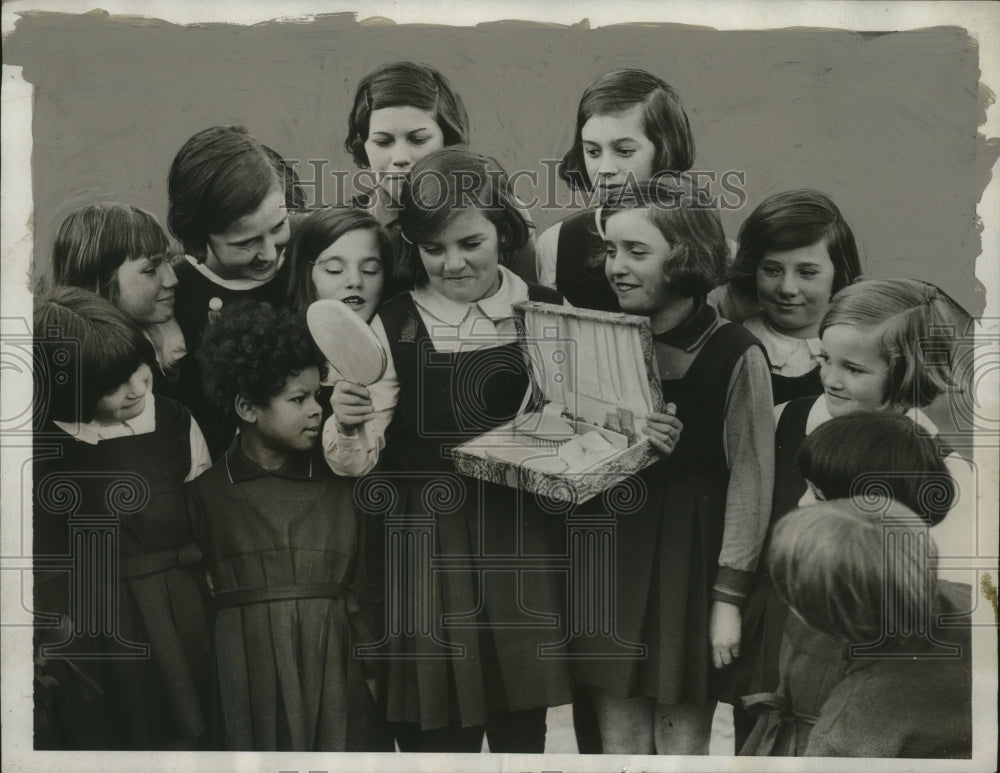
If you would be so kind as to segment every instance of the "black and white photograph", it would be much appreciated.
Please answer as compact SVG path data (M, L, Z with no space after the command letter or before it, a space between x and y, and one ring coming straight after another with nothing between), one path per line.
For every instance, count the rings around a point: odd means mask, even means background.
M481 3L12 0L3 4L0 384L2 743L5 770L516 771L996 770L1000 516L1000 6L976 2Z

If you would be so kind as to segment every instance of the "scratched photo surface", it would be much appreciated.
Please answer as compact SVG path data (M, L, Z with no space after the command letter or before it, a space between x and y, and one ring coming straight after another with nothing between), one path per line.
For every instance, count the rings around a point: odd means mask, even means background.
M591 24L583 7L561 4L556 19L535 20L526 5L461 12L436 9L394 20L390 3L375 10L291 10L258 2L245 14L192 22L179 2L90 11L17 2L4 5L3 331L3 541L4 753L13 770L200 769L307 770L658 770L765 769L769 760L579 755L570 705L549 708L545 755L506 760L498 755L300 754L216 756L203 753L33 752L32 747L31 599L31 417L33 393L30 378L31 290L50 274L56 230L73 209L107 200L140 206L167 224L167 171L185 140L208 126L239 125L294 165L310 206L346 204L364 184L344 144L355 91L361 78L383 64L402 60L426 63L445 75L469 112L469 148L499 161L510 175L540 234L581 205L555 171L572 142L579 98L592 79L611 70L638 67L660 77L676 90L690 121L696 151L693 167L719 201L724 235L733 241L751 210L773 194L802 187L823 191L835 201L855 234L864 279L909 278L935 284L967 312L967 364L976 370L967 393L935 404L933 417L949 447L974 464L976 540L974 550L953 557L949 578L972 585L974 758L953 763L955 770L991 770L996 756L997 400L1000 270L997 174L1000 126L994 98L1000 82L997 68L999 14L973 31L947 16L888 16L884 29L869 15L860 23L811 23L808 17L755 30L727 20L724 9L713 18L671 16L654 6L630 5L619 16ZM722 703L714 716L710 754L734 756L733 712ZM798 759L795 769L846 770L846 760ZM903 761L884 760L879 769L902 769ZM911 769L942 769L918 760Z

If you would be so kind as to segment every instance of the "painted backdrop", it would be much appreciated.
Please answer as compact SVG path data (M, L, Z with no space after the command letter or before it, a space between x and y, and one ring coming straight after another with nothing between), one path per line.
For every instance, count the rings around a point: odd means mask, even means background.
M35 90L33 126L34 275L45 273L56 226L72 208L100 199L121 199L153 210L165 223L167 170L174 154L189 135L212 124L241 124L290 159L325 161L322 189L324 204L339 199L334 171L354 169L343 147L351 101L359 78L381 63L401 59L421 60L443 71L466 101L472 124L472 148L497 157L508 170L538 170L538 186L522 178L519 195L540 197L532 212L540 228L557 220L566 210L541 205L569 201L566 186L551 184L552 165L570 145L579 95L594 76L614 68L640 67L659 75L678 90L690 117L697 147L696 169L745 172L745 205L722 213L728 235L735 236L742 219L766 196L791 187L815 187L832 195L856 231L870 277L912 277L935 282L977 316L984 310L984 291L973 275L981 241L976 207L1000 148L978 132L993 94L980 83L978 44L957 26L898 33L856 33L834 30L725 31L665 24L626 24L597 29L507 21L469 27L399 26L384 20L360 24L349 14L248 26L209 24L191 26L95 12L84 16L28 12L4 41L4 62L19 65ZM316 166L300 164L299 173L309 181Z

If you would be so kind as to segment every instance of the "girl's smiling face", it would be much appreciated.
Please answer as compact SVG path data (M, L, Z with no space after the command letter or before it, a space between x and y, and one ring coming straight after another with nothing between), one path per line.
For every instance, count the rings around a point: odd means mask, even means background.
M289 227L284 192L277 184L254 212L234 222L222 233L209 235L205 266L223 279L246 279L258 281L268 281L277 273L279 258L289 239Z
M605 229L606 245L605 274L617 296L622 310L632 314L651 315L665 306L672 297L665 270L673 248L660 231L649 219L645 211L641 209L627 209L615 213L608 218Z
M366 321L370 321L380 302L384 284L383 266L378 240L374 231L370 229L356 229L343 235L322 251L313 263L311 276L316 292L317 299L334 299L342 301L352 308Z
M889 364L883 356L871 329L847 324L837 324L825 329L821 338L820 375L829 412L834 417L858 411L883 411L891 408L886 400L889 375Z
M602 202L612 199L626 182L634 183L648 181L655 174L656 147L644 132L642 117L642 106L637 104L623 111L616 113L594 115L581 127L581 143L589 182Z
M370 114L368 136L364 144L370 168L378 174L378 183L397 201L400 187L415 163L427 155L444 147L444 135L432 112L406 105L376 109Z
M152 373L149 365L142 363L130 378L115 389L101 397L94 412L94 421L103 424L112 424L130 420L136 418L143 412L152 382Z
M792 250L764 253L756 272L757 296L765 315L774 327L787 335L798 338L812 338L817 336L820 323L829 303L832 292L835 272L825 239L810 245Z
M177 276L165 256L147 257L143 256L133 259L128 259L119 268L116 275L118 290L117 306L141 327L168 321L173 317L175 288L177 284Z
M459 303L471 303L494 294L500 286L499 261L499 246L497 230L493 223L478 210L468 209L455 214L435 240L420 241L417 245L423 265L427 273L429 286L445 297Z

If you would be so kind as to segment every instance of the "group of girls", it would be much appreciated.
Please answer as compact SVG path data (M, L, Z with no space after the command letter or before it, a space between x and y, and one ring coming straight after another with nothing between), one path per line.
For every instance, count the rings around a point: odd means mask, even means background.
M500 164L472 151L466 108L441 74L424 65L394 62L359 84L345 145L357 164L377 174L379 189L345 207L304 212L295 176L281 156L238 127L210 127L185 142L169 170L169 229L185 251L171 260L167 237L152 215L126 204L94 204L70 215L56 236L51 286L36 297L40 391L34 499L36 557L72 555L69 533L79 512L119 515L115 625L90 634L63 564L38 564L35 609L51 622L37 632L36 747L479 752L543 752L547 710L572 701L580 751L706 755L718 700L737 707L737 752L961 756L971 749L967 660L910 669L900 660L864 671L844 656L848 646L878 638L881 587L896 581L882 561L884 517L906 511L910 530L946 539L964 528L962 461L940 446L922 409L953 387L948 359L923 360L918 340L963 318L950 299L931 285L909 280L864 281L853 234L829 196L807 189L769 196L743 223L734 252L718 217L683 177L696 157L688 121L675 90L648 72L624 69L598 77L581 98L574 141L559 170L566 184L592 193L598 206L569 216L539 236ZM642 431L660 458L634 481L643 494L616 521L612 578L615 634L642 654L608 660L593 637L569 635L566 578L555 566L524 573L490 570L498 557L564 555L565 512L533 494L455 475L449 449L518 415L532 381L513 319L522 300L571 305L648 317L665 408L644 417ZM383 376L370 385L350 383L324 361L304 324L304 310L319 298L341 300L367 321L387 354ZM425 585L384 539L390 522L434 523L431 552L450 562ZM948 506L926 514L922 500L901 484L890 486L880 512L860 511L851 482L868 474L900 481L944 476ZM98 472L139 475L149 490L139 511L117 511ZM960 615L972 605L924 562L920 582L940 591L907 600ZM893 727L858 720L884 699L869 687L875 677L914 710ZM933 707L896 682L947 680ZM105 653L121 642L148 643L148 658L119 661ZM51 492L56 481L79 475L82 495L70 506ZM425 624L386 625L390 608L412 610ZM879 646L900 653L921 642L897 635ZM834 503L795 511L807 490ZM390 481L393 495L379 499L365 483ZM71 643L101 658L61 657ZM615 509L613 495L580 506ZM428 484L447 484L448 497L428 493Z

